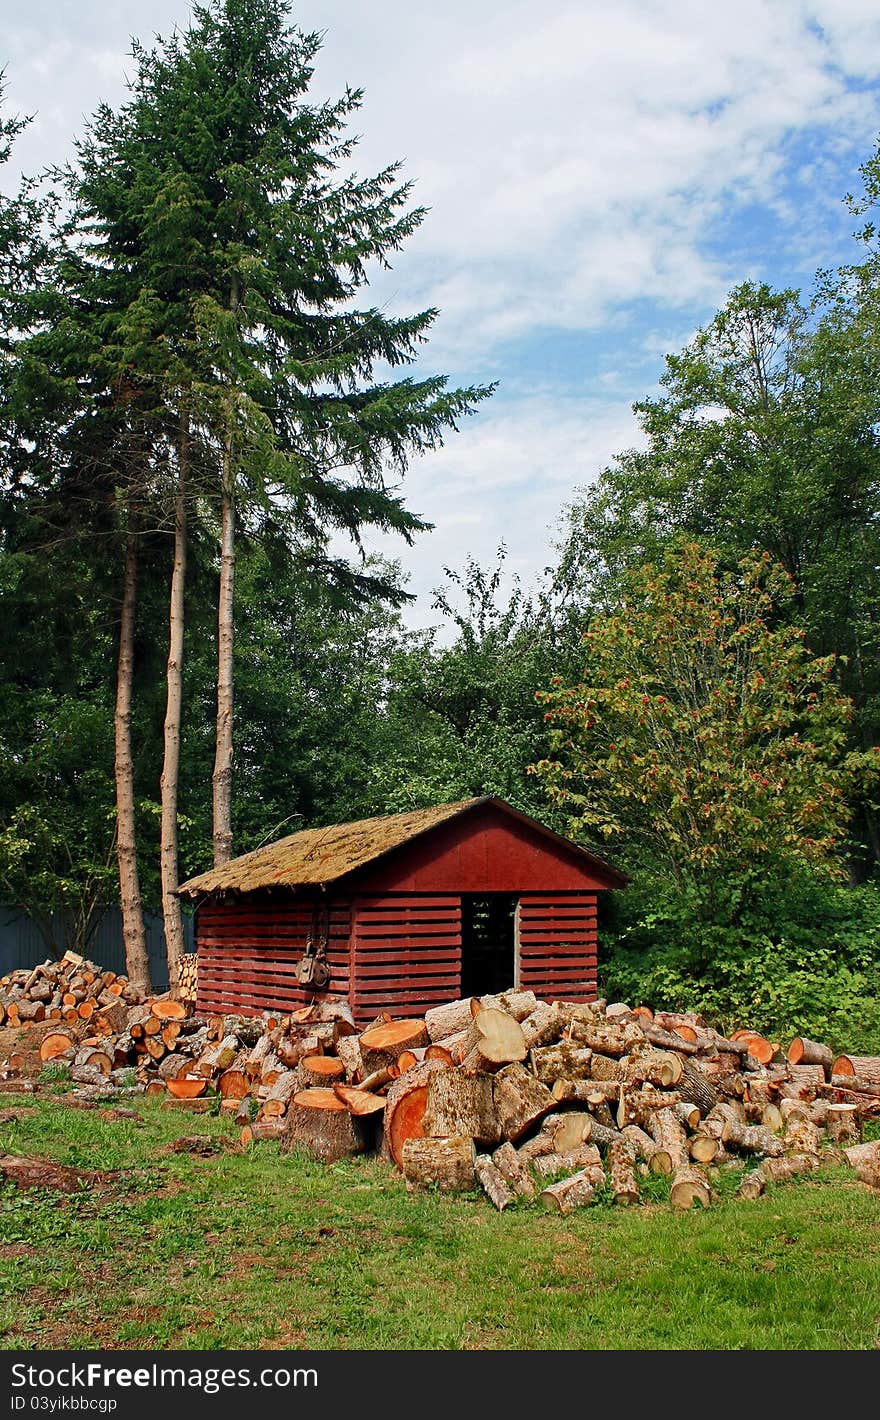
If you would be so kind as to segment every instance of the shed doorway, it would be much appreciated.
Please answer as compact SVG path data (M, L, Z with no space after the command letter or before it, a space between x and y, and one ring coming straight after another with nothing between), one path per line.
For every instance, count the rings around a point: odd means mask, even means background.
M513 988L517 978L517 894L494 893L485 896L463 895L461 901L462 920L461 953L461 989L463 997L495 994Z

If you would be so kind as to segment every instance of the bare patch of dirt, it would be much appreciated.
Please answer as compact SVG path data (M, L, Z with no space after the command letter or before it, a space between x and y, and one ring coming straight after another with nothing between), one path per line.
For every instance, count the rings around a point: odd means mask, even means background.
M65 1193L79 1192L86 1188L103 1187L119 1176L119 1171L92 1171L60 1165L48 1160L3 1154L0 1158L0 1176L22 1188L48 1189Z

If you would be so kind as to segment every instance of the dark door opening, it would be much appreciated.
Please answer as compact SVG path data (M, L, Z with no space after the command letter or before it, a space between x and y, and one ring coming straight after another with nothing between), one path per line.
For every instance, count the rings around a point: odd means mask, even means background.
M462 995L466 997L498 993L513 988L515 981L515 924L517 896L496 893L485 896L462 896Z

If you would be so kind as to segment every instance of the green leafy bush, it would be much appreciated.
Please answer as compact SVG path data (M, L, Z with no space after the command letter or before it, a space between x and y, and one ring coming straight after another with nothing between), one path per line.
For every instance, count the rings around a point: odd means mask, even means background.
M756 905L731 916L727 923L705 923L663 879L639 876L625 894L619 894L604 934L605 958L600 967L602 992L610 997L670 1009L697 1009L723 1031L749 1025L785 1043L798 1033L822 1040L841 1052L880 1053L880 892L874 884L850 888L808 875L768 882Z

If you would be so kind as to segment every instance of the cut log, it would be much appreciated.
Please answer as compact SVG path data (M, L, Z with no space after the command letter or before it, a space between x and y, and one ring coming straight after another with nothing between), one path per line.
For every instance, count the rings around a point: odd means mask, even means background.
M358 1036L351 1036L337 1040L336 1047L337 1056L343 1063L348 1081L354 1081L364 1074L364 1069L360 1046L360 1040Z
M536 1193L534 1182L527 1168L510 1142L506 1141L492 1154L493 1162L507 1184L517 1196L533 1199Z
M539 1002L534 1011L520 1023L528 1051L552 1043L559 1039L566 1025L566 1015L559 1003Z
M407 1139L402 1145L402 1165L408 1191L434 1187L443 1192L459 1192L472 1190L476 1184L475 1164L476 1154L472 1139L463 1135L444 1138L428 1137Z
M494 1112L503 1138L516 1143L539 1120L554 1108L555 1101L550 1091L519 1064L514 1062L499 1070L494 1078L493 1087Z
M287 1127L286 1121L281 1119L273 1119L265 1121L254 1121L243 1126L239 1136L241 1147L245 1148L258 1142L269 1140L277 1140L283 1138Z
M593 1052L590 1068L589 1078L598 1081L623 1081L624 1067L621 1060Z
M187 1008L185 1003L168 997L155 998L149 1002L153 1016L163 1021L172 1020L183 1020L187 1014Z
M871 1164L880 1166L880 1139L845 1147L843 1153L848 1164L855 1169Z
M634 1168L636 1156L635 1148L624 1138L611 1144L608 1149L606 1159L609 1177L614 1203L620 1205L636 1204L639 1200L639 1191Z
M831 1068L832 1077L838 1075L855 1076L870 1085L880 1086L880 1056L872 1056L842 1055L834 1059Z
M537 998L532 991L512 990L493 996L483 996L477 1001L471 1000L471 1011L474 1018L483 1011L489 1009L502 1011L519 1023L524 1020L536 1009L538 1003Z
M427 1085L431 1074L445 1068L441 1062L434 1060L425 1060L422 1064L400 1076L389 1088L384 1115L384 1138L383 1145L386 1155L401 1169L403 1143L410 1138L424 1137L423 1119L427 1098Z
M680 1035L663 1029L653 1024L646 1024L642 1022L642 1028L647 1040L659 1048L671 1050L684 1056L693 1056L698 1054L698 1048L696 1044L682 1039Z
M719 1094L699 1067L690 1060L684 1060L681 1079L678 1083L677 1088L682 1100L696 1106L702 1115L708 1114L719 1102Z
M819 1166L819 1158L815 1155L789 1154L783 1157L768 1158L761 1164L761 1171L768 1181L776 1183L786 1182L792 1178L813 1172Z
M527 1051L521 1026L512 1016L503 1011L490 1007L480 1009L473 1021L473 1043L463 1063L465 1068L492 1069L506 1064L520 1062L526 1058Z
M680 1170L686 1170L689 1157L685 1133L672 1107L649 1110L645 1127L660 1149L664 1150L670 1158L675 1174Z
M57 1059L63 1056L75 1046L74 1036L65 1032L53 1031L44 1036L39 1048L39 1059L45 1063Z
M455 1062L453 1058L452 1052L443 1045L439 1043L434 1043L424 1048L424 1054L423 1058L427 1060L437 1060L448 1066L453 1066Z
M680 1098L676 1092L655 1089L646 1085L643 1089L622 1088L617 1109L616 1121L619 1129L632 1122L648 1128L651 1117L659 1111L670 1111L679 1129L681 1129L673 1110Z
M365 1152L373 1141L374 1133L370 1115L364 1118L352 1115L346 1106L331 1089L316 1088L299 1091L293 1095L287 1114L287 1127L281 1141L282 1153L301 1146L314 1158L324 1163L330 1163Z
M603 1101L612 1101L616 1103L619 1099L621 1082L617 1080L596 1080L590 1078L581 1080L558 1079L553 1082L551 1092L555 1101L563 1103L579 1103L588 1105L591 1109Z
M250 1083L244 1071L235 1069L229 1069L220 1075L217 1086L220 1094L224 1099L242 1099L250 1095Z
M562 1154L574 1152L589 1141L596 1143L591 1138L591 1130L594 1122L588 1113L571 1111L549 1116L542 1123L542 1130L550 1133L555 1151Z
M599 1053L616 1058L626 1055L636 1043L644 1040L644 1032L641 1026L635 1022L620 1024L613 1022L604 1022L574 1017L568 1028L571 1041L586 1046Z
M859 1119L859 1109L857 1105L832 1103L826 1105L825 1116L828 1138L834 1144L840 1146L857 1144L860 1138Z
M589 1205L595 1198L596 1190L584 1172L579 1172L567 1178L548 1186L542 1190L540 1197L545 1207L565 1215L580 1207Z
M167 1054L159 1063L158 1068L159 1077L163 1080L175 1079L179 1076L184 1074L191 1069L193 1063L191 1058L180 1053Z
M660 1145L647 1133L636 1125L628 1125L622 1132L622 1136L636 1152L636 1156L644 1160L650 1172L666 1176L670 1176L674 1171L673 1157L668 1150Z
M383 1096L370 1092L360 1087L349 1086L335 1083L332 1088L334 1093L346 1106L353 1115L359 1117L381 1113L385 1110L386 1101Z
M497 1210L501 1211L514 1201L514 1194L508 1185L506 1180L489 1155L479 1154L476 1158L474 1167L477 1180L486 1194Z
M196 1078L185 1076L166 1080L165 1085L166 1090L175 1100L186 1100L195 1099L204 1095L208 1085L208 1081L204 1076Z
M548 1046L532 1048L529 1059L532 1072L539 1080L547 1084L552 1084L557 1080L573 1080L590 1078L593 1057L591 1048L564 1042Z
M786 1126L784 1140L785 1148L793 1154L819 1155L821 1147L821 1137L819 1128L810 1118L796 1117L789 1121Z
M692 1132L697 1131L701 1118L699 1107L682 1099L675 1107L675 1113L681 1124L688 1130Z
M327 1087L342 1081L345 1077L345 1067L342 1061L335 1057L327 1055L310 1055L304 1057L300 1062L298 1067L303 1087L315 1086L320 1087Z
M468 1136L484 1146L498 1144L503 1136L493 1099L493 1077L486 1073L468 1073L461 1070L447 1068L436 1071L429 1076L423 1123L424 1136Z
M473 1017L471 1006L472 998L468 997L429 1009L425 1014L424 1019L431 1043L441 1041L447 1037L468 1029L471 1025Z
M664 1088L676 1085L681 1080L683 1072L683 1063L681 1057L672 1053L645 1047L631 1051L625 1062L623 1077L625 1083L637 1085L647 1083Z
M428 1033L423 1019L406 1019L391 1021L371 1028L360 1035L360 1050L364 1072L368 1073L395 1063L402 1052L428 1043Z
M793 1039L787 1051L787 1058L791 1064L819 1064L830 1071L833 1059L833 1053L827 1045L815 1042L803 1037L798 1036Z
M763 1194L766 1182L766 1177L762 1168L744 1174L737 1191L738 1196L748 1200L755 1200Z
M547 1178L562 1174L568 1176L576 1172L584 1172L594 1188L604 1187L606 1178L598 1148L591 1144L587 1144L565 1154L554 1152L537 1156L532 1165L537 1173L543 1178Z
M711 1192L708 1181L703 1173L691 1165L685 1165L675 1169L670 1190L670 1201L673 1207L682 1211L688 1211L696 1205L708 1208L711 1201Z

